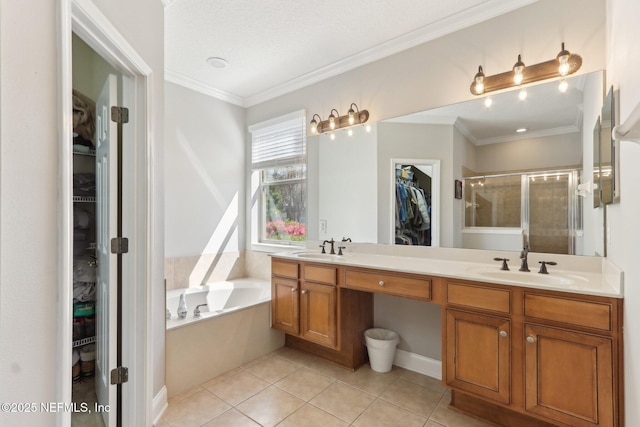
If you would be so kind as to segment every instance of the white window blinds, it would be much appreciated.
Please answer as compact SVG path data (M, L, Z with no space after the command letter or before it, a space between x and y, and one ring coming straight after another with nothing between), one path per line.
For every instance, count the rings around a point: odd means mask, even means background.
M301 111L267 121L250 127L252 145L251 150L251 159L252 169L261 169L281 165L301 163L306 162L306 125L304 112Z

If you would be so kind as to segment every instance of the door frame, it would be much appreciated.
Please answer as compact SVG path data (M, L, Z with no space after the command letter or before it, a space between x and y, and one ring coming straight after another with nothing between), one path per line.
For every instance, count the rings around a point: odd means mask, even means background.
M123 386L122 412L124 425L151 425L153 383L153 363L144 363L152 360L151 280L152 274L150 258L154 242L153 229L155 221L151 208L155 186L151 179L153 150L151 144L152 70L93 3L85 0L61 0L57 2L58 24L57 44L58 48L57 84L58 92L58 141L59 165L58 188L59 224L58 252L57 349L57 377L56 396L58 402L71 402L72 394L71 370L72 322L73 209L72 198L72 32L77 35L122 75L122 103L130 108L130 123L123 128L123 137L132 143L125 145L123 171L126 184L123 191L123 231L130 239L129 252L123 259L123 281L139 285L124 287L122 314L128 325L122 332L122 345L123 365L130 369L129 382ZM71 413L63 411L56 414L56 426L67 427L71 422Z
M440 211L441 207L440 202L440 159L391 158L390 173L390 196L389 200L390 236L389 241L391 245L395 244L395 217L396 181L396 172L395 168L397 164L412 165L420 165L431 166L433 172L432 181L431 196L432 204L430 221L431 227L431 247L440 247Z

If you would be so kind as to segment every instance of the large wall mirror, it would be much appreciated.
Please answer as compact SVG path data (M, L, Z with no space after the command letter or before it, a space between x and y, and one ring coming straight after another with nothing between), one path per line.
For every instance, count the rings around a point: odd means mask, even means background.
M430 208L438 214L438 246L518 251L527 240L533 252L591 255L604 255L604 215L601 208L593 210L593 193L578 191L578 185L594 176L593 125L600 114L603 101L603 71L569 77L564 91L560 90L558 80L527 86L526 92L517 89L379 122L368 132L363 127L355 128L351 137L345 132L338 132L334 141L326 135L309 137L309 239L350 237L355 242L394 243L395 208L396 165L392 159L429 159L439 161L439 202ZM462 181L462 195L456 193L456 181Z

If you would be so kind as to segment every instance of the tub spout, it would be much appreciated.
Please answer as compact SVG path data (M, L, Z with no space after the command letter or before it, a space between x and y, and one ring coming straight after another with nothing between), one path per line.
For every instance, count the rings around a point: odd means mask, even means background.
M195 309L194 310L194 318L199 318L201 315L200 307L207 306L209 305L205 303L206 304L203 304L197 305Z
M187 311L186 298L184 293L180 295L180 297L177 312L179 320L180 319L185 319L187 315Z

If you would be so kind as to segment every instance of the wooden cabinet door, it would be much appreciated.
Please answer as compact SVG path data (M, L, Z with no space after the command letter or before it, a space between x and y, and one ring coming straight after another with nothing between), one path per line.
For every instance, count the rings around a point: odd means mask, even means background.
M468 392L506 404L510 403L511 394L510 327L510 323L508 319L447 309L446 316L446 384L453 388Z
M272 277L272 327L287 333L295 335L299 335L299 305L298 284L297 280L286 279L278 277Z
M336 287L330 285L326 285L310 282L304 282L302 285L301 298L301 336L305 339L323 345L335 348L337 344L337 291Z
M536 325L525 324L525 398L526 410L576 427L593 426L614 426L614 415L612 348L612 340L609 338Z

